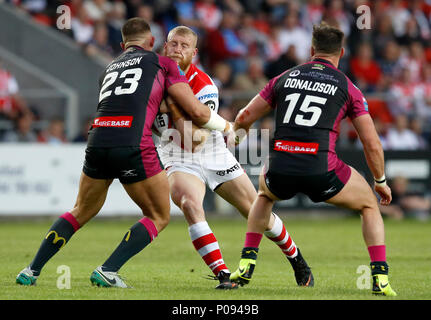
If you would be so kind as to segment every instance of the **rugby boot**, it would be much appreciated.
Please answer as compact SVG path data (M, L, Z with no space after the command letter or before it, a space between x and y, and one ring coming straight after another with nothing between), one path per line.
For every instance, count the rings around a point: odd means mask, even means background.
M242 286L246 285L251 281L252 275L254 271L256 263L258 248L251 248L245 247L242 251L241 260L240 260L238 269L230 275L230 280L237 283Z
M288 260L291 264L294 271L295 278L298 285L298 286L307 287L313 287L314 285L314 278L310 268L300 252L299 247L297 250L297 256L294 258L288 258Z
M38 277L34 275L34 271L32 270L28 267L26 267L17 275L16 279L16 283L22 285L27 286L36 285L36 281Z
M230 273L224 272L225 271L220 271L216 278L219 280L220 284L215 287L215 289L229 290L234 289L238 289L238 284L230 280Z
M388 270L389 268L386 262L372 262L370 263L372 275L373 284L372 282L372 293L375 295L393 296L391 297L397 296L397 294L391 287L389 283L388 276Z
M115 272L103 271L101 266L98 266L93 272L90 277L90 280L93 285L97 285L99 287L113 287L126 288L130 288L123 280L118 274L119 273Z

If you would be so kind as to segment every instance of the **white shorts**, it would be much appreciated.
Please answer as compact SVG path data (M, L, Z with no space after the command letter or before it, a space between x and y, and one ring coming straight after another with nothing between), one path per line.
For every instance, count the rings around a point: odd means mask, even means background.
M193 159L186 161L188 160L181 159L177 161L171 158L165 163L163 157L160 157L168 175L168 176L175 172L182 172L191 174L197 177L213 191L224 182L230 181L246 173L234 156L226 147L222 149L218 149L216 154L210 154L198 156L195 152ZM216 157L216 161L214 161L214 157Z

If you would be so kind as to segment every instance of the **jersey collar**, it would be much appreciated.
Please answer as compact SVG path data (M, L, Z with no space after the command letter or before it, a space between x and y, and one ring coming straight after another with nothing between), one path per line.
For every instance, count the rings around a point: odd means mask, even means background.
M330 61L322 58L314 58L311 62L311 63L315 62L318 63L322 63L327 65L335 69L337 69Z
M186 74L186 78L189 80L192 75L196 72L197 72L197 67L192 63L191 62L189 69Z
M136 49L142 50L144 51L148 51L142 47L138 45L131 45L129 46L128 46L126 50L124 51L126 51L133 48Z

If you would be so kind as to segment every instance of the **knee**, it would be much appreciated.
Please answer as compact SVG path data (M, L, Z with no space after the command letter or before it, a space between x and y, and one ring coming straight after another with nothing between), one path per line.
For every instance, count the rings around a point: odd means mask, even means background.
M181 199L180 203L180 207L182 211L186 214L191 215L197 214L203 211L202 204L195 200L187 196L183 196Z
M361 204L360 209L361 214L372 213L380 213L378 205L377 200L374 194L370 193L370 195L363 200Z
M260 198L261 198L267 201L272 201L272 200L265 191L261 190L259 190L257 194L257 197Z

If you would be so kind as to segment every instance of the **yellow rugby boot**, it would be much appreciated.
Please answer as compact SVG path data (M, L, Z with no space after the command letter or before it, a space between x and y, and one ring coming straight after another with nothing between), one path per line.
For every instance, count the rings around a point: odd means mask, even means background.
M391 287L389 283L388 276L388 270L389 268L386 262L371 262L370 264L371 268L373 284L372 285L372 293L376 295L381 295L394 297L398 295Z
M237 283L242 286L243 286L249 283L251 279L256 263L258 248L249 248L245 247L242 251L241 260L240 260L238 269L230 275L230 280Z

